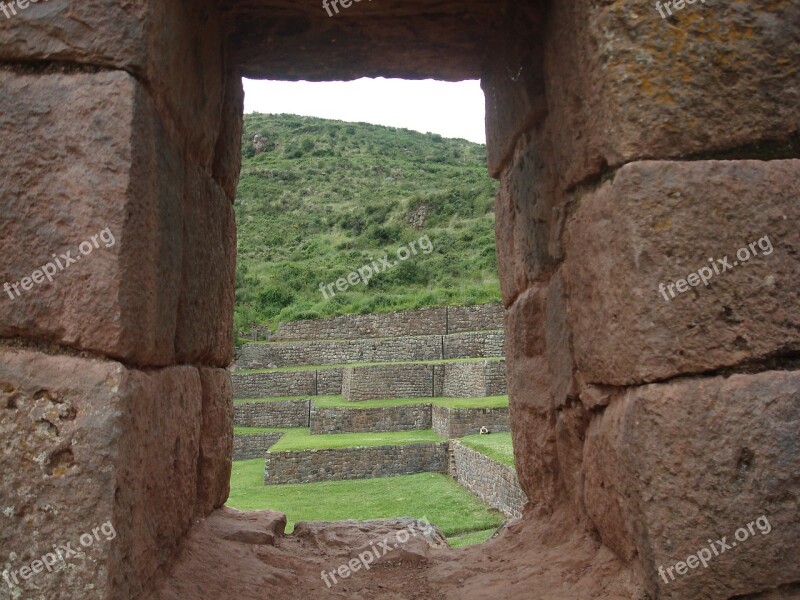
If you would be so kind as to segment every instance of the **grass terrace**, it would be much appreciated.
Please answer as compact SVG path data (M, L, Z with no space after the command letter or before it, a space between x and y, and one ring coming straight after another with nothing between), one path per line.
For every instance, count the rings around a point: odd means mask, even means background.
M446 441L432 430L423 430L377 433L345 433L333 435L311 435L308 428L290 428L284 429L235 427L234 434L239 435L257 433L272 433L279 432L284 434L280 441L270 448L270 452L302 450L330 449L348 447L369 447L389 445L400 445Z
M461 438L458 440L473 449L497 461L512 467L515 466L514 459L511 432L503 432L501 433L492 433L488 435L472 435Z
M264 460L258 459L234 462L228 506L241 510L276 510L286 513L288 519L287 532L292 531L297 521L332 521L352 519L361 520L402 516L427 519L439 527L455 547L478 543L486 539L506 520L500 512L490 509L445 474L427 473L393 477L298 484L264 486Z

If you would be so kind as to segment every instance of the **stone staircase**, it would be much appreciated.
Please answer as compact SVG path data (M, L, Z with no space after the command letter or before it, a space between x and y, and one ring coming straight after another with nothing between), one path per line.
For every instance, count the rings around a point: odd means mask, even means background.
M254 336L268 339L245 344L238 353L232 376L234 399L234 460L265 457L265 484L291 483L387 476L436 470L456 476L458 469L452 456L468 456L466 452L452 453L448 440L485 431L494 432L510 431L505 379L503 311L499 304L470 307L447 307L373 315L348 316L283 324L275 334L258 333ZM302 427L324 445L325 436L432 430L441 437L439 442L340 447L282 451L269 449L279 441L286 430ZM487 482L489 489L482 495L474 484L469 489L512 516L521 510L518 491L508 497L509 467L501 465L496 486L484 472L456 479ZM470 470L481 461L472 460L461 466Z

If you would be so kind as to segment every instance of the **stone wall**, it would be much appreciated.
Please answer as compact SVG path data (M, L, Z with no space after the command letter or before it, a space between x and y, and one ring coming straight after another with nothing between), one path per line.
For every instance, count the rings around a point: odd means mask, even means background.
M518 518L522 516L523 508L527 501L525 493L520 486L515 469L509 466L494 460L484 455L456 440L451 440L450 445L451 458L450 465L450 474L464 487L483 501L502 512L510 518Z
M242 96L240 66L252 77L313 80L384 76L457 80L480 78L485 91L488 169L501 183L495 206L498 271L506 314L511 411L520 482L541 512L570 510L576 527L586 525L644 584L650 597L690 600L749 596L800 580L800 533L795 503L800 454L796 441L799 331L800 92L796 1L782 0L688 5L666 20L629 2L562 0L538 3L449 2L457 11L441 14L443 3L405 2L401 20L393 3L374 4L364 19L335 19L275 0L244 3L194 1L36 2L3 23L0 51L3 103L0 154L3 281L18 281L44 261L109 227L117 242L62 271L54 282L0 305L2 422L4 493L3 546L29 563L35 550L78 538L101 515L110 514L119 538L87 558L12 591L18 596L125 598L150 597L159 572L168 569L193 523L226 501L231 449L223 434L231 415L225 369L230 362L236 243L232 205L240 163ZM656 571L697 551L697 534L727 536L759 514L770 515L771 536L739 547L709 568L667 584ZM716 274L710 286L685 284L686 275L768 235L775 252ZM687 293L662 299L658 286L682 282Z
M491 358L504 356L504 332L500 331L481 331L452 334L442 337L442 358L447 359L470 358Z
M342 387L342 393L347 400L354 401L375 399L396 398L434 397L434 384L433 379L434 365L428 364L388 364L359 367L345 367L343 372Z
M343 371L342 393L347 400L356 401L392 398L435 397L480 397L506 394L505 371L505 363L500 359L474 362L427 364L398 364L374 365L359 367L345 367Z
M311 403L310 399L268 402L235 403L233 421L235 426L248 427L288 428L295 427L307 427L309 423L309 415Z
M234 373L231 377L234 397L238 399L292 396L337 395L342 392L342 368L332 368L330 369L287 371L274 371L250 373Z
M238 434L233 436L233 460L242 460L260 458L265 457L269 448L279 441L283 434L281 433L263 433L243 434Z
M316 391L317 395L338 395L342 393L343 369L338 368L332 369L321 369L316 371Z
M320 319L281 323L279 329L273 334L267 330L256 328L253 337L275 341L300 340L336 340L378 337L394 337L428 335L445 335L449 333L484 330L498 330L503 328L503 312L502 305L498 303L465 307L441 307L367 315L349 315Z
M265 470L265 484L305 483L320 481L381 477L411 474L425 472L437 472L446 473L448 468L448 444L444 442L373 447L359 447L317 450L274 452L267 452Z
M253 369L292 366L345 364L350 363L414 361L438 360L442 358L442 336L435 335L425 336L405 336L393 338L370 338L346 340L321 340L244 344L240 349L236 367L243 369Z
M447 308L447 333L458 333L474 331L493 330L502 330L504 327L504 312L501 303L470 306L453 306Z
M432 406L431 425L436 433L448 439L480 433L481 427L485 427L491 432L510 432L509 411L508 407L480 408L453 408L438 406Z
M431 404L419 404L403 406L361 409L357 408L320 408L312 406L310 420L310 434L356 433L422 430L431 428Z
M477 397L503 395L506 393L505 378L505 361L490 361L455 363L448 363L444 365L443 389L441 395L445 397Z

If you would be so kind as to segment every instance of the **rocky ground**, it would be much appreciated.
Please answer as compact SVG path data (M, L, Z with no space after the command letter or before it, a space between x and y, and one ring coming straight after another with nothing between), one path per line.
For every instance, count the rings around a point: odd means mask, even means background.
M647 598L631 573L611 553L588 534L575 534L579 528L565 514L543 515L528 513L522 519L508 525L487 543L462 550L449 549L437 530L408 520L332 523L299 523L291 535L284 535L285 516L275 512L244 513L224 508L194 527L180 554L158 586L156 600L214 599L219 600L308 600L320 598L338 598L352 600L572 600L595 599L643 600ZM335 584L330 573L349 563L359 569L337 579ZM321 572L326 572L330 588L322 578ZM366 569L362 566L378 556Z

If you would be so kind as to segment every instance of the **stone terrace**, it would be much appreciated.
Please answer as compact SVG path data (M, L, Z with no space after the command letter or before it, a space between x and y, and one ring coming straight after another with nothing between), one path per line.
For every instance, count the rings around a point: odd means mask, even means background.
M517 515L523 493L511 467L497 464L487 457L474 459L472 453L450 445L448 440L485 431L501 433L510 429L505 383L503 312L499 303L470 307L446 307L372 315L349 316L282 324L274 334L254 328L254 337L267 340L247 343L239 350L232 376L234 398L235 454L237 459L265 457L265 484L304 483L312 481L385 476L431 471L449 473L475 495L509 515ZM288 428L307 428L317 442L338 434L366 434L434 430L442 442L373 446L321 447L287 450L271 449Z

